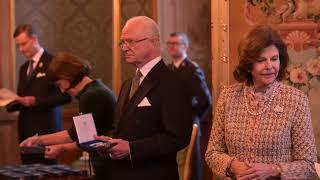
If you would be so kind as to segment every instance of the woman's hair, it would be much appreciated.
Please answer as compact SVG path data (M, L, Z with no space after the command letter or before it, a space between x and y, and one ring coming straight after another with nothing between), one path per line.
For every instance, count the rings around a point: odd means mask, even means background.
M240 43L238 47L239 63L236 67L233 73L235 79L239 82L245 82L248 84L253 84L252 74L251 73L253 65L257 61L263 50L263 49L273 45L277 48L279 52L280 66L279 72L276 80L282 80L285 75L285 70L288 64L289 58L286 46L277 32L269 26L265 25L258 25L251 30Z
M84 76L88 76L90 74L91 70L90 63L89 65L88 61L82 59L74 55L68 53L62 52L60 52L54 57L49 66L48 75L49 78L54 82L60 79L62 79L69 80L71 84L71 88L77 85L82 80Z

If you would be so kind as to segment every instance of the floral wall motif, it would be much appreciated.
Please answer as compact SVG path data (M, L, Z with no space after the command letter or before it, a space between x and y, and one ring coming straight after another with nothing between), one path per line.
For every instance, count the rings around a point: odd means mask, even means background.
M290 62L286 74L286 78L284 82L301 90L307 94L310 100L313 125L315 127L320 127L320 111L319 113L320 104L319 100L320 96L320 0L248 0L245 3L244 16L246 23L251 26L253 25L262 23L271 25L278 30L288 48L290 58ZM318 147L318 152L320 152L320 130L314 127L316 139L316 143Z
M301 90L307 94L308 95L310 95L312 89L318 89L320 86L320 52L318 52L318 56L316 57L311 57L304 62L291 62L288 67L287 69L286 76L286 83L291 85Z
M245 7L244 16L248 24L267 23L277 24L282 23L293 20L303 20L312 19L316 21L320 21L320 0L245 0Z

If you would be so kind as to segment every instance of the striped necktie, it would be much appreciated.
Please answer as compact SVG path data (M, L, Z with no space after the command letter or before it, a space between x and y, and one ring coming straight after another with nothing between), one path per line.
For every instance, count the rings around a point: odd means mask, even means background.
M30 78L32 74L34 69L33 65L34 61L33 60L29 60L29 64L27 74L28 78Z
M140 70L138 70L133 78L130 91L129 97L131 100L131 98L136 91L140 84L140 79L142 76L142 72L141 74Z

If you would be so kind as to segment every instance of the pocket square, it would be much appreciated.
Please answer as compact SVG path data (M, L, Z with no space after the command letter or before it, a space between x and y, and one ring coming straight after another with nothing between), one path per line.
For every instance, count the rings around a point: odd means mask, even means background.
M137 107L142 107L151 106L150 102L148 101L147 97L144 97L142 101L139 103Z
M39 72L38 74L37 72L36 78L38 78L46 76L46 74L44 73Z

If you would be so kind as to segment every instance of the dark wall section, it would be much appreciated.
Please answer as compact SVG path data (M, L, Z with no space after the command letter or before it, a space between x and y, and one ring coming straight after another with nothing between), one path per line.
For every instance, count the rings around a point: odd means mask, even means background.
M52 1L34 0L15 0L16 25L23 23L29 23L35 26L38 31L40 44L54 54L60 51L65 51L73 53L90 61L93 67L93 77L102 79L104 83L111 87L111 78L112 48L111 44L112 40L112 1L108 0L96 0L92 1L84 0L56 0ZM25 60L21 56L19 52L17 52L17 69Z

